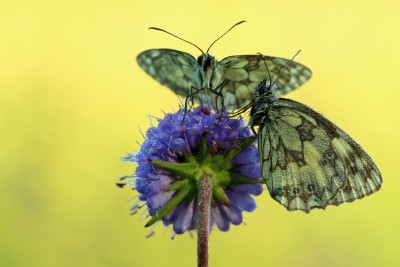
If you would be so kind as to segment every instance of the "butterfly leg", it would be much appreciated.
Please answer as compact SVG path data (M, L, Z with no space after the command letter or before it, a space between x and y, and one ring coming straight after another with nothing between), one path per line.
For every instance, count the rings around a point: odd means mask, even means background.
M225 80L214 89L210 88L209 89L210 91L216 95L215 103L216 111L219 111L218 106L218 97L221 97L222 102L221 100L222 107L219 120L218 123L221 120L224 112L225 111L224 98L223 94L221 92L222 88L225 86L228 81L226 80Z
M198 93L199 90L202 90L200 89L195 88L197 87L191 86L190 90L191 92L186 99L188 102L189 98L191 98L192 106L194 105L194 98L193 96L197 93Z
M193 100L195 95L205 90L204 89L204 88L199 89L193 86L192 85L190 89L191 93L186 97L185 102L184 115L182 119L181 125L183 125L185 119L189 108L188 105L190 98L192 101L192 105L194 105L194 100Z
M224 97L222 93L221 94L222 89L227 83L229 81L225 80L223 82L218 85L215 89L209 88L209 89L212 93L216 95L215 106L216 106L216 110L219 111L218 106L218 97L221 97L222 101L221 100L222 105L222 109L221 111L223 112L225 107L224 104Z

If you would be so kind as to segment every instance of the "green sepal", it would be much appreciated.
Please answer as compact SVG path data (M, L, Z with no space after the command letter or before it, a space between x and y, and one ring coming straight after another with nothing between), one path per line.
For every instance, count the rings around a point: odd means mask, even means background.
M222 171L229 171L232 169L232 165L231 161L227 161L226 159L227 158L222 155L215 155L210 162L209 165L212 170L218 173L219 173Z
M226 156L225 159L225 164L229 164L233 158L245 149L252 145L255 141L258 138L254 137L250 137L246 138L244 142L243 142L237 146L236 146L231 150L229 152Z
M213 194L212 198L215 200L217 200L224 205L229 207L230 205L229 201L226 195L225 194L224 190L220 187L216 188L214 186L213 190Z
M168 188L167 191L176 191L186 186L190 183L190 180L188 179L184 179L180 180L177 180L172 183Z
M232 173L234 172L230 173L230 185L250 184L255 184L264 183L264 180L262 179L256 179L241 175L237 173Z
M186 198L190 195L194 195L195 190L196 190L193 184L187 184L187 186L182 187L163 207L158 210L154 216L146 223L145 227L148 227L152 225L162 218L166 215L180 203Z
M192 177L194 176L198 168L197 164L192 162L184 163L175 163L162 161L156 160L152 160L151 163L163 169L171 172L177 175L177 176L181 176L185 178Z

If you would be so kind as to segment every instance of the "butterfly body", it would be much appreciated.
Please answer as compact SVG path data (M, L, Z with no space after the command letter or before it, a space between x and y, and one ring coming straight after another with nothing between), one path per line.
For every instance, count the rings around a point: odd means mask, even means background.
M206 53L199 56L196 61L197 61L198 66L195 66L195 68L198 73L197 78L200 82L201 86L197 87L192 86L192 89L199 91L203 90L204 91L201 95L202 101L201 99L201 104L206 105L213 104L209 101L213 101L208 97L213 94L217 96L222 96L216 91L213 89L219 89L223 82L222 78L223 76L219 70L219 63L217 59L209 54ZM215 102L214 105L218 105Z
M277 96L264 81L256 89L255 100L250 112L251 118L249 124L253 130L258 126L258 146L260 155L261 173L273 198L289 210L302 210L309 213L312 209L320 208L324 209L329 205L338 205L344 202L350 202L368 195L380 189L382 182L381 174L373 161L361 147L352 138L322 115L303 104Z

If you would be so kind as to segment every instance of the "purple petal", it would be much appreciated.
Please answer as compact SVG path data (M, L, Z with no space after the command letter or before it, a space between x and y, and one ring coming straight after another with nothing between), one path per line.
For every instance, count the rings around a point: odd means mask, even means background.
M194 201L191 201L189 204L184 206L182 205L181 210L182 211L177 214L178 215L175 219L173 227L174 232L178 234L181 234L190 229L194 208L193 210ZM181 204L185 204L183 203L182 203Z
M150 215L154 215L158 209L162 208L167 202L171 199L174 192L173 191L169 191L167 192L163 192L159 194L151 196L147 198L147 207L148 205Z
M254 199L248 194L243 192L237 191L226 191L227 197L228 197L230 201L232 206L234 206L240 210L241 211L245 211L249 212L253 211L256 207L256 205Z
M212 207L211 212L211 218L212 222L216 224L220 231L228 231L230 227L228 218L224 211L220 209L221 208L217 205L218 206Z
M242 212L238 209L234 207L221 206L221 209L226 213L229 220L232 224L237 225L241 224L243 219L242 214Z

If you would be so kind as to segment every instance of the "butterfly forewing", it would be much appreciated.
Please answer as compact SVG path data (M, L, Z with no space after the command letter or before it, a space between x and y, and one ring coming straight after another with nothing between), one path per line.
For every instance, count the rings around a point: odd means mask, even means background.
M140 66L151 76L157 80L162 84L168 87L177 94L186 97L193 94L192 88L201 89L205 89L203 92L209 96L217 96L208 89L217 89L224 82L221 92L226 101L225 104L228 109L241 108L245 106L253 100L256 86L260 81L264 79L267 71L263 59L258 55L249 55L231 56L226 58L219 62L214 57L211 66L211 75L205 77L206 67L201 65L194 57L187 53L169 49L153 49L142 52L138 55L137 59ZM311 76L311 72L308 68L301 64L287 59L272 57L265 57L272 79L276 79L273 89L279 96L295 89L308 80ZM218 110L218 97L213 97L212 106ZM195 102L200 103L202 98L200 94L195 94L193 98ZM284 66L287 68L280 73Z
M307 212L316 208L325 208L328 204L338 205L344 202L350 202L368 195L378 190L382 184L382 180L379 170L373 161L366 153L352 138L331 122L320 114L308 107L295 101L280 98L269 104L265 111L265 119L259 124L258 141L261 163L262 175L273 198L290 210L302 210ZM256 104L253 109L264 108Z
M155 79L172 90L177 94L185 97L189 95L191 86L198 88L201 88L201 82L198 76L198 65L195 58L191 55L187 53L175 50L167 49L150 49L138 54L137 59L139 66ZM197 103L200 101L200 96L196 95L194 97Z
M242 108L254 100L255 90L260 82L264 80L267 72L266 65L267 65L271 78L274 83L272 90L278 95L283 95L297 88L307 81L311 77L312 73L310 69L300 63L287 59L267 56L261 57L258 55L241 55L237 56L231 56L222 60L219 65L219 70L223 78L229 82L222 88L222 93L225 97L227 101L227 106L231 108Z

